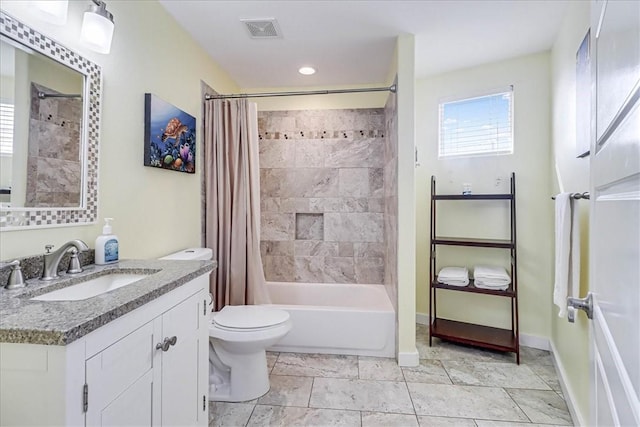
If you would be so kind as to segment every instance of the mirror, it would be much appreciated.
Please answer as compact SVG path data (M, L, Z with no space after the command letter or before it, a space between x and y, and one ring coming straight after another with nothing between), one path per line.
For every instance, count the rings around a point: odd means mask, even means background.
M2 122L0 128L0 231L31 228L95 223L97 215L97 159L99 136L101 69L97 65L42 35L0 11L0 105Z
M80 198L82 186L82 141L81 137L83 107L82 94L84 83L84 75L0 35L0 97L2 141L0 184L0 202L9 207L78 207L82 205ZM26 127L24 121L16 122L15 118L26 118Z

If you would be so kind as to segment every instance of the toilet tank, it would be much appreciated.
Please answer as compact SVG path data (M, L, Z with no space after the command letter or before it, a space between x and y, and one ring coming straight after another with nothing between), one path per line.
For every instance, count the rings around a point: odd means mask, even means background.
M165 260L212 260L212 249L208 248L189 248L168 255L158 259Z

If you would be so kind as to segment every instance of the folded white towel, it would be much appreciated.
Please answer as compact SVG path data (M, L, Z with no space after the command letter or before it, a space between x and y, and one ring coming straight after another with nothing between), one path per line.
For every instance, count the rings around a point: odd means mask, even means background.
M445 267L440 270L437 279L439 283L443 283L452 286L458 286L463 287L469 285L469 273L467 267Z
M463 287L468 285L470 281L469 282L469 278L463 279L442 279L438 276L438 282L441 283L452 286L456 286Z
M469 275L467 267L443 267L438 274L438 279L468 279Z
M474 280L474 283L476 287L494 288L499 288L501 289L507 287L511 282L509 279L508 281L502 280L496 280L484 279L480 278Z
M503 291L508 289L509 285L494 286L490 285L483 284L483 283L476 280L474 283L475 287L478 288L494 290L501 290Z
M474 267L474 279L482 278L491 279L506 280L510 282L510 278L506 271L503 267L482 265Z
M477 282L480 282L485 284L486 285L507 285L511 283L511 279L509 277L505 278L500 277L502 278L497 279L492 277L476 277L473 279Z
M510 283L500 282L490 282L479 280L475 280L474 282L476 286L490 287L497 288L501 288L508 287Z

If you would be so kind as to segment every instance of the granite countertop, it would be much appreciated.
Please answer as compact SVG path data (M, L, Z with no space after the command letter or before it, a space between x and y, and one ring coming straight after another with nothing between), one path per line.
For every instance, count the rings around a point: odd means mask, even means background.
M12 290L0 288L0 342L54 345L66 345L133 310L179 287L197 277L212 271L217 265L216 261L150 260L123 260L115 264L102 266L94 265L86 266L81 274L73 275L61 275L60 279L49 282L42 281L38 278L27 280L24 288ZM31 298L87 280L87 276L91 278L115 272L150 275L129 285L84 300L72 301L35 301Z

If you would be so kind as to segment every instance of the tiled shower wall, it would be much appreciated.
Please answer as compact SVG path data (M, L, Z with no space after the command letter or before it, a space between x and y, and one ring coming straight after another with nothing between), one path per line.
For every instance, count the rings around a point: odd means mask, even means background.
M398 159L397 98L396 93L391 93L384 108L385 126L384 180L385 213L384 218L385 250L388 255L386 258L384 283L391 301L397 313L397 259L398 223L397 171Z
M282 111L259 112L261 204L261 250L266 280L271 281L384 284L387 263L385 233L385 202L394 198L384 182L385 175L395 176L384 171L389 159L385 115L384 109L359 109L354 110Z
M79 207L82 185L81 147L80 140L82 109L82 100L78 98L55 98L39 99L37 95L39 91L47 93L58 93L52 89L31 83L31 106L29 128L26 192L25 207L45 207L49 206L72 207Z

